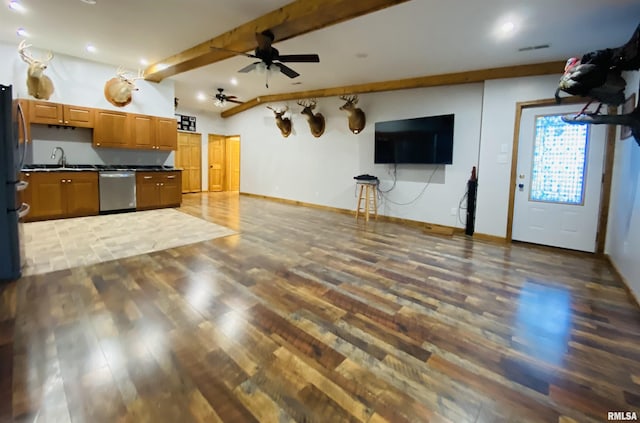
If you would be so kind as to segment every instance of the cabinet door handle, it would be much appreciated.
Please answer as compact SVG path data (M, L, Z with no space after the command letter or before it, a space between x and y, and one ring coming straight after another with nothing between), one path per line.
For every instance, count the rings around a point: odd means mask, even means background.
M100 142L97 142L96 145L99 146L101 145Z
M152 179L152 176L144 176L143 179Z
M73 181L70 179L68 179L67 182L70 183Z
M172 176L168 176L165 178L170 179L174 179L175 177L175 175L170 175Z

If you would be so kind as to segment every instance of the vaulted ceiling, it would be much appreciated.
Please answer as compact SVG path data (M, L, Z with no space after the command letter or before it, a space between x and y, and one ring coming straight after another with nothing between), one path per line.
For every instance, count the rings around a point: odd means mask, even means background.
M410 0L318 29L317 23L308 21L292 31L303 34L279 42L277 30L274 45L283 54L318 53L321 63L293 63L289 65L302 75L292 80L279 73L271 77L267 88L265 74L236 72L254 60L244 56L234 56L167 77L173 79L181 107L218 114L222 109L215 106L211 98L219 87L243 100L275 94L474 70L563 60L592 50L620 45L627 41L640 21L640 3L636 0L526 0L490 0L473 2L466 0ZM36 47L113 65L115 70L120 65L133 69L149 67L139 63L141 58L156 64L271 13L290 4L288 0L98 0L92 5L86 0L58 0L54 1L20 0L25 10L20 13L3 6L0 11L0 40L17 45L20 40L15 31L21 26L29 33L28 42ZM339 0L305 0L318 15L340 18ZM95 53L86 52L85 47L89 42L97 48ZM204 93L208 100L198 101L198 93ZM226 48L243 48L229 42ZM507 31L506 22L511 22L512 29ZM231 78L237 79L237 85L232 85Z

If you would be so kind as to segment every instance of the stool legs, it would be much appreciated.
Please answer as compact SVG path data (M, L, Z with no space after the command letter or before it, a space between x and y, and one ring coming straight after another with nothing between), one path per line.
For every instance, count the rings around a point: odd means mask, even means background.
M368 221L372 212L377 220L377 205L376 186L373 184L359 184L359 191L357 207L356 212L356 220L360 215L364 213L365 221Z

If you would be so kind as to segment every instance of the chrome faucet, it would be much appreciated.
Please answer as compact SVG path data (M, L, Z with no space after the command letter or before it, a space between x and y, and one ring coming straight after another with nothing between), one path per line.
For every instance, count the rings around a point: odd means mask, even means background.
M54 159L58 150L60 150L61 154L61 155L57 163L63 167L66 167L66 158L64 150L62 147L57 146L54 149L51 156L51 159Z

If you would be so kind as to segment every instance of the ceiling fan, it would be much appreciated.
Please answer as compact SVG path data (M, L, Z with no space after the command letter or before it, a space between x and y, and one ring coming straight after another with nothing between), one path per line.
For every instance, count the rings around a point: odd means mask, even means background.
M219 107L224 107L228 101L229 102L239 104L243 104L243 102L238 100L236 100L237 96L230 96L226 95L223 93L224 89L222 88L218 88L218 93L214 95L215 105Z
M271 45L276 38L271 30L266 30L255 34L257 46L253 54L245 53L222 49L236 54L241 55L259 60L239 70L242 73L247 73L255 70L266 73L268 78L269 73L275 73L280 72L291 78L297 78L300 74L285 64L294 62L303 63L319 63L319 56L316 54L299 54L281 55L278 50ZM267 89L268 87L268 79L267 81Z

